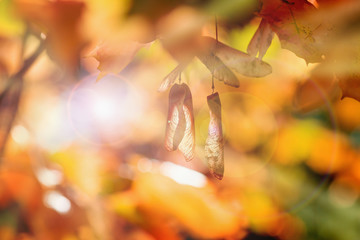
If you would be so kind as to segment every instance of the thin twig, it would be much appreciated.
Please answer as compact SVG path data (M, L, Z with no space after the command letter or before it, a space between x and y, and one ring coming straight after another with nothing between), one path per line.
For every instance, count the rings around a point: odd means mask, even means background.
M217 17L215 14L215 29L216 41L216 45L214 51L214 58L217 56L215 55L218 43L218 28ZM215 66L216 68L215 64L214 64L212 72L212 94L213 94L215 90L214 81L214 76Z
M40 44L38 48L35 51L29 58L25 60L23 66L15 75L10 78L14 80L16 79L24 77L23 76L29 69L36 60L44 50L45 48L45 46L43 42L40 42Z
M25 60L22 67L17 73L10 77L3 91L0 96L0 101L1 101L3 97L9 90L13 84L17 81L22 81L23 76L29 69L36 60L44 50L45 49L45 45L43 43L41 41L39 46L31 56Z
M215 29L216 33L215 31L216 35L216 45L218 42L218 28L217 17L215 14Z
M0 95L0 107L3 107L2 111L9 111L9 108L11 108L11 114L7 117L8 121L4 118L2 118L2 121L5 121L4 126L0 126L5 128L3 132L2 139L0 139L1 143L0 148L0 156L2 156L5 148L6 142L10 132L12 126L15 119L18 108L23 87L23 76L30 68L44 50L46 45L41 41L39 46L31 56L25 60L24 60L22 68L15 74L9 78L6 85L4 89Z

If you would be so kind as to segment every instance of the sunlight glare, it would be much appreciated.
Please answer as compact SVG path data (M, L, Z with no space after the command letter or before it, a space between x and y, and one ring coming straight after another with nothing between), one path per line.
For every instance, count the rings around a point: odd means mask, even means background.
M21 145L25 145L29 142L30 136L30 135L27 129L24 127L20 125L14 126L11 132L11 136L15 142Z
M65 214L69 212L71 208L71 202L64 196L60 193L56 191L50 191L46 193L44 197L44 204L48 207L53 209L59 213L61 214Z
M38 179L40 183L47 187L50 187L58 185L61 181L62 179L62 175L60 171L48 169L46 168L40 168L36 173Z
M179 165L175 164L171 162L163 162L160 167L160 172L164 175L174 180L175 181L180 184L187 185L200 188L205 186L207 182L206 177L202 174L198 172Z

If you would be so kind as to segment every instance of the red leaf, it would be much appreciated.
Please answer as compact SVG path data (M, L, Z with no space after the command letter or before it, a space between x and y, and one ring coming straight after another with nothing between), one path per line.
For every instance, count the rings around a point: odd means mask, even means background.
M317 13L317 9L310 3L306 0L293 0L289 1L277 0L265 0L263 4L260 16L270 24L273 31L276 32L281 42L282 47L294 52L298 56L310 63L319 62L323 59L321 57L324 53L323 45L331 32L331 28L328 23L319 19L316 21L309 20L308 18Z

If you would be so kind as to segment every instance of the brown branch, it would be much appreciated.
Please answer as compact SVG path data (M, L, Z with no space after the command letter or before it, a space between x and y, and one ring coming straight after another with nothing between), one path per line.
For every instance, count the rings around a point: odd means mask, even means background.
M2 156L4 151L9 134L12 126L15 119L18 108L23 87L23 77L26 72L30 69L33 64L44 50L45 48L44 43L41 41L39 47L35 51L28 59L24 60L22 68L8 80L7 84L3 91L0 95L0 106L1 110L0 112L0 116L3 115L0 119L0 134L0 156Z

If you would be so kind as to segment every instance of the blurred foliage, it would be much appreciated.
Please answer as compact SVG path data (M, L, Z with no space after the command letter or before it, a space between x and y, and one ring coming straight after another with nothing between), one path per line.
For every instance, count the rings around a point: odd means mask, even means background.
M203 239L360 240L360 73L360 34L359 29L360 3L355 0L266 0L127 0L122 1L72 0L0 0L0 240L28 240ZM190 113L194 120L195 147L193 160L187 162L180 151L167 151L164 146L168 100L166 94L156 91L165 80L166 89L179 79L191 90L193 108ZM224 175L221 181L212 176L207 165L206 144L210 119L206 98L212 93L212 74L215 78L214 86L220 97L224 147L219 155L224 154Z

